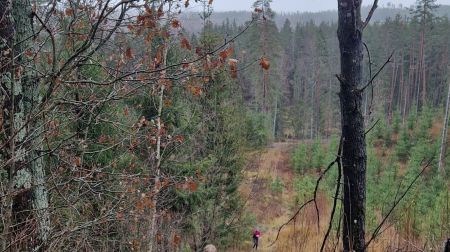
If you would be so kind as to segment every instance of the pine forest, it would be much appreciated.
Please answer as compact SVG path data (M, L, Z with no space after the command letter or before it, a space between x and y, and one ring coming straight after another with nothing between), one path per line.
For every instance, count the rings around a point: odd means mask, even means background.
M230 1L220 0L0 0L0 251L139 251L158 252L339 251L349 252L420 251L450 252L450 156L448 131L450 100L450 2L443 0L386 1L370 0L330 0L305 2L273 0ZM219 4L228 5L233 11L220 9ZM309 11L312 4L324 11Z

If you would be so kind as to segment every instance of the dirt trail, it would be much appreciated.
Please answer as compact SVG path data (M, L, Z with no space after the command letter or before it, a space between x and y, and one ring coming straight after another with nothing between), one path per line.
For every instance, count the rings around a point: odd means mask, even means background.
M289 196L292 190L293 170L290 163L290 154L293 148L298 143L294 142L283 142L279 143L273 143L271 147L257 153L252 153L250 160L251 165L248 166L246 172L246 180L242 187L244 195L248 195L248 199L246 207L252 211L256 218L257 226L262 232L262 236L260 242L260 251L276 251L267 247L273 240L277 223L281 223L286 220L285 216L290 210L282 203L290 201ZM282 181L285 187L282 193L275 193L271 188L271 183L278 177Z
M311 249L310 251L318 251L318 242L307 241L314 236L312 229L317 230L317 225L315 221L316 216L312 206L305 209L301 217L296 221L295 225L290 225L283 229L277 242L273 246L269 247L275 239L279 227L289 219L293 214L293 210L297 207L294 203L296 193L293 187L293 183L295 175L291 163L291 154L294 147L298 145L299 141L291 141L274 143L268 148L264 150L250 153L249 161L245 173L245 180L241 188L242 195L247 199L246 208L252 212L256 218L257 223L257 227L261 230L262 234L258 251L307 251ZM277 177L283 182L284 188L282 192L275 192L271 187L274 181ZM251 251L251 234L248 234L249 238L247 243L242 245L241 249L233 250L234 252L241 251ZM326 208L325 204L319 203L322 209ZM313 247L308 243L313 243Z
M255 216L258 227L262 234L258 251L268 252L277 251L290 252L319 251L326 230L328 226L330 211L330 204L324 196L323 191L319 191L317 203L320 210L320 229L318 231L316 210L312 204L305 207L295 220L283 228L276 243L270 247L277 235L279 227L291 218L295 212L305 199L295 205L294 201L297 194L293 185L296 176L291 163L291 151L301 142L295 141L273 143L270 147L263 150L253 152L248 154L248 163L244 172L245 178L240 188L242 195L246 201L245 208ZM391 226L369 250L373 252L386 251L388 241L397 236L395 231ZM237 244L235 249L227 251L232 252L245 252L256 251L251 249L252 245L251 233L241 235L249 237L244 244ZM277 177L283 182L284 188L282 192L276 192L270 187ZM326 251L333 251L335 239L334 235L327 243ZM303 198L311 199L312 193Z

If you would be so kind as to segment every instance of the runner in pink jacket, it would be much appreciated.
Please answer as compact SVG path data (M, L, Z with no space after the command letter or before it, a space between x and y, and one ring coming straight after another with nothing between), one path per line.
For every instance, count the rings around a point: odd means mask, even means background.
M254 247L257 251L259 239L261 235L260 231L257 229L255 229L253 233L253 244L254 242L253 249Z

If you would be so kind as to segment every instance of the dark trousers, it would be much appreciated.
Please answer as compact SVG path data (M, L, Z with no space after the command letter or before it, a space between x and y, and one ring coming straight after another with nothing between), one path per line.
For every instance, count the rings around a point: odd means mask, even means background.
M253 248L257 249L258 247L258 242L259 238L255 236L253 236L253 244L254 242Z

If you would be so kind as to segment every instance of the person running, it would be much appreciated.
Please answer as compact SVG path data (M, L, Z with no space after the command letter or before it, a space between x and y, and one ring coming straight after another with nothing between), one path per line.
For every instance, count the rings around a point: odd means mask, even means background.
M259 239L261 235L260 231L256 228L253 233L253 248L257 249L256 250L258 249L258 245Z

